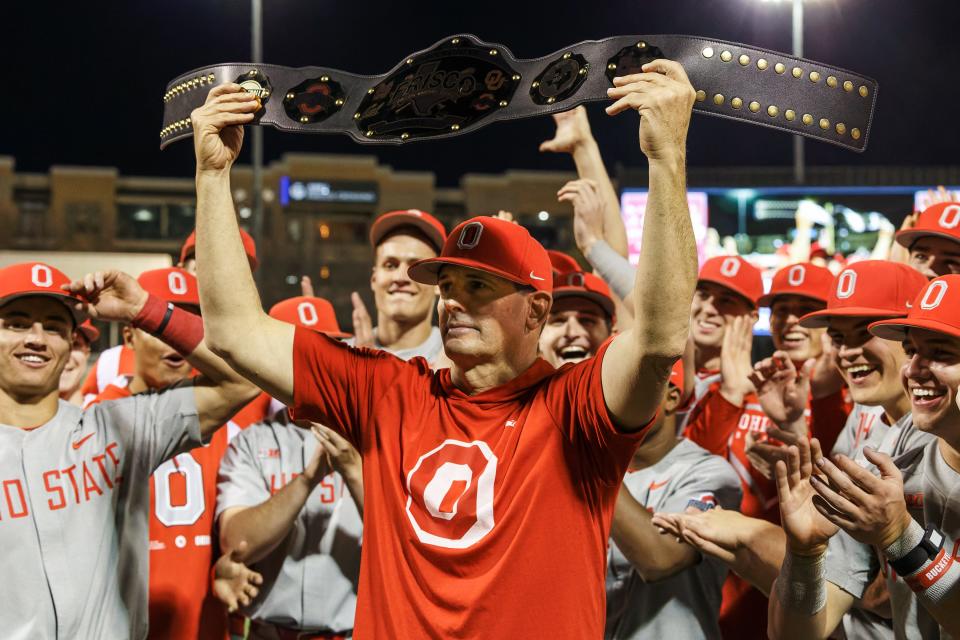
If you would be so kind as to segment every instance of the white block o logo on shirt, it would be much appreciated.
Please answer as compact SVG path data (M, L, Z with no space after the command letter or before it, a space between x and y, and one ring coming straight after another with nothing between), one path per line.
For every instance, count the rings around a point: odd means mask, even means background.
M921 309L926 310L931 310L937 308L942 301L948 289L948 284L944 281L940 280L932 282L925 292L920 304Z
M47 288L53 286L53 275L51 270L48 266L41 264L35 264L31 269L31 281L35 286Z
M188 288L186 279L183 274L175 271L168 273L168 287L171 293L178 295L182 295L186 294Z
M805 279L805 269L804 265L794 265L789 270L787 274L787 280L789 285L796 287L802 285Z
M495 524L493 508L497 458L488 445L481 441L465 442L449 439L434 449L422 455L407 476L407 516L419 540L425 544L454 549L465 549L478 542L492 530Z
M306 326L312 326L317 324L319 319L315 307L310 302L304 301L297 306L297 314L302 324Z
M838 276L836 295L838 299L843 299L851 297L855 290L857 275L855 271L851 270L845 270Z
M732 257L728 257L721 262L720 273L723 275L731 278L736 276L740 268L740 261L736 258Z
M942 228L953 229L960 225L960 205L950 205L944 209L939 219L938 223Z

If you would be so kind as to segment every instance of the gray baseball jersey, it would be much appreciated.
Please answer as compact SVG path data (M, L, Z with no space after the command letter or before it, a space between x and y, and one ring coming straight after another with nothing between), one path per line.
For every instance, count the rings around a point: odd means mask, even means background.
M0 545L5 559L0 589L0 628L5 638L47 639L52 638L142 638L147 637L149 484L151 474L164 460L202 444L193 388L186 386L157 393L142 393L126 399L103 402L84 411L61 400L53 420L32 430L0 425Z
M432 365L443 352L443 344L440 332L438 327L433 326L427 339L421 344L409 349L399 350L395 350L383 347L375 337L374 347L389 352L403 360L410 360L416 357L423 357ZM344 341L351 346L355 346L355 338L352 337ZM374 329L374 336L376 336L376 329Z
M609 546L606 584L607 598L607 620L605 636L608 640L651 638L691 639L720 637L718 623L722 586L727 575L727 567L718 560L704 557L700 563L654 584L646 584L611 539ZM658 463L648 468L626 474L623 484L637 500L649 510L667 512L682 512L690 500L712 502L726 509L737 509L742 498L741 484L733 468L722 458L711 454L691 441L682 440Z
M253 567L263 575L264 583L258 596L244 611L247 617L298 629L339 632L353 630L359 572L362 531L362 519L341 475L332 472L310 494L286 539ZM304 470L319 446L313 434L276 417L273 421L252 425L233 439L221 463L218 483L217 516L230 507L249 507L262 504Z
M841 529L829 542L825 573L826 579L857 598L861 598L869 585L882 569L887 579L887 587L890 594L893 614L893 628L895 637L913 640L940 638L937 626L922 608L918 613L916 600L905 583L894 576L876 549L855 540ZM908 506L918 502L920 507L911 508L911 513L919 522L924 523L923 509L926 500L923 473L918 473L917 461L923 461L925 452L932 446L936 448L936 438L913 427L911 414L907 414L891 427L877 449L892 456L904 475L904 490ZM862 447L853 458L862 466L875 470L862 454ZM959 532L955 522L953 531L944 529L948 536L954 538ZM932 502L943 504L940 499Z

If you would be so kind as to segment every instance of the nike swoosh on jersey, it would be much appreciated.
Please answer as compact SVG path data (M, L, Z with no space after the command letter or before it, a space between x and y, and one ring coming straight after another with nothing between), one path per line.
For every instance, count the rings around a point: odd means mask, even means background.
M72 443L72 449L78 449L89 439L95 435L94 433L91 433L77 440Z
M669 481L669 479L668 479L661 482L651 482L649 486L649 490L653 491L661 488L665 486Z

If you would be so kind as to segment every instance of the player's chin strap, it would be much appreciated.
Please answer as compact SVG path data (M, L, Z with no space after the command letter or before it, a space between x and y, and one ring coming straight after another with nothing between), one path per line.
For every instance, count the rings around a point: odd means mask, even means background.
M877 95L876 81L837 67L737 43L680 35L621 36L578 43L538 59L518 59L503 45L486 43L470 34L447 37L428 49L410 55L387 74L364 76L326 67L289 67L248 63L230 63L202 67L179 76L166 86L160 148L192 135L190 112L203 104L211 86L233 81L259 96L264 107L253 122L290 132L317 133L344 133L361 143L394 144L463 134L494 122L559 112L589 101L607 101L613 78L640 72L641 65L660 57L681 62L697 94L694 111L807 136L860 152L866 148Z

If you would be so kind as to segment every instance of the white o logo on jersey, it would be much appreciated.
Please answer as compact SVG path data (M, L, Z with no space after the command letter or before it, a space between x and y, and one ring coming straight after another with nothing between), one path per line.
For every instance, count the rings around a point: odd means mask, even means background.
M805 269L804 265L794 265L789 270L787 274L787 280L789 285L796 287L802 285L805 279Z
M171 293L179 295L183 295L187 293L188 286L185 276L179 272L173 271L168 274L168 287Z
M53 276L52 271L48 266L41 264L35 264L31 269L31 280L33 284L39 287L47 288L53 286Z
M960 223L960 205L950 205L943 210L938 222L942 228L951 229L956 228Z
M462 229L457 242L458 249L467 250L475 248L479 243L484 227L479 221L475 221L469 223Z
M731 278L736 276L740 268L740 262L737 258L729 257L723 260L720 269L720 273L725 276Z
M422 543L451 549L465 549L477 543L493 529L495 524L493 509L495 480L498 460L488 445L481 441L465 442L449 439L420 457L407 476L407 515L416 535Z
M297 314L302 324L306 326L312 326L317 324L319 319L315 307L309 301L303 301L297 307Z
M920 306L922 310L931 310L937 308L943 300L949 286L945 281L939 280L931 283L927 289L921 301Z
M153 477L155 492L155 516L166 527L190 525L194 524L205 511L205 500L202 467L190 454L182 454L173 459L165 461L154 473ZM171 478L183 473L182 481L185 485L185 499L182 504L173 505L173 497L171 489Z
M856 272L852 270L846 270L841 273L838 279L837 286L836 295L838 299L845 299L850 297L854 293L856 284L857 276Z

